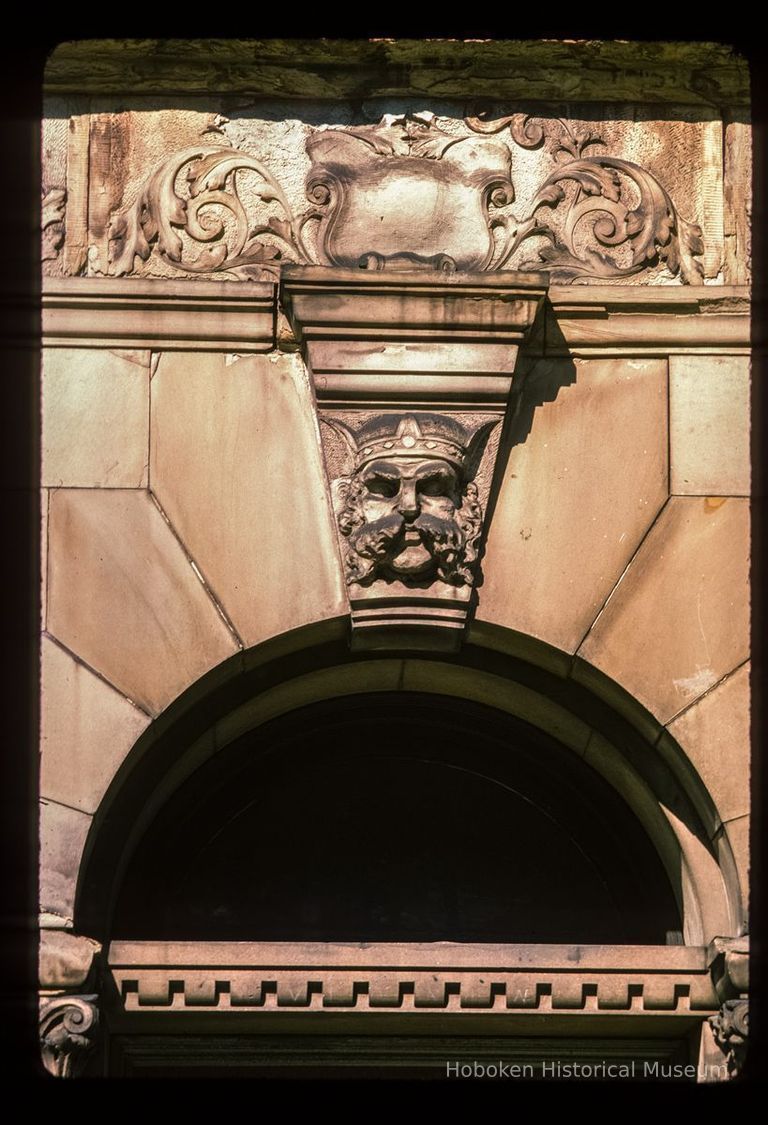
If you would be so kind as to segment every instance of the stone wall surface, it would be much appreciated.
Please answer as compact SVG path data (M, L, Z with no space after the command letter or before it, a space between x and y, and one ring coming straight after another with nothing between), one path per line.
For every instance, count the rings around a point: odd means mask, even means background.
M84 84L82 44L60 48L48 66L48 108L43 136L44 192L66 192L63 247L44 262L44 273L99 275L127 272L152 277L210 276L212 270L234 278L243 267L216 259L223 245L211 235L220 226L230 250L246 242L246 227L298 220L318 204L306 181L312 164L306 143L332 129L369 127L402 114L433 116L435 126L456 139L489 132L488 123L514 121L513 129L495 128L493 133L508 150L513 191L500 213L519 222L547 178L567 161L608 157L604 172L610 179L623 161L621 198L645 216L651 203L640 180L626 179L627 168L637 168L657 181L685 223L698 224L702 231L701 280L710 284L744 284L749 278L750 159L748 115L734 89L726 103L701 98L691 67L698 73L702 55L693 62L657 50L655 62L669 80L679 79L689 90L675 98L666 80L660 87L648 82L650 62L637 59L633 93L623 92L617 76L629 60L616 64L602 97L564 85L537 100L535 83L527 83L528 93L504 94L510 67L481 93L471 90L471 69L455 93L433 80L424 92L375 89L352 97L323 85L312 96L296 78L245 96L220 85L218 93L182 93L195 84L191 72L176 93L163 84L163 64L175 59L173 44L144 45L133 68L154 67L154 90L115 93L99 88L98 60L109 57L108 45L93 44L92 92L79 95L66 88L65 71ZM155 192L164 192L172 229L149 234L151 252L126 262L115 242L115 221ZM235 181L214 185L218 192L185 226L183 210L207 194L184 185L197 159L226 150L234 155ZM710 84L730 70L734 86L746 90L744 65L724 50L716 65L705 68ZM628 278L631 284L670 283L676 275L649 259L648 267ZM623 268L631 262L630 247L608 234L594 252L611 254ZM546 249L546 238L534 236L511 257L510 268ZM476 46L472 63L486 69L497 46ZM347 71L361 65L354 45L337 45L337 59L347 50ZM531 50L508 44L522 70L531 67ZM229 49L210 44L208 62L218 68ZM575 239L582 249L588 244L588 223L581 223ZM296 261L295 249L278 240L278 255ZM601 57L590 51L589 65L581 64L582 78ZM325 66L334 67L334 46L327 44ZM435 50L466 51L469 45L443 45ZM566 198L574 198L573 182L566 186ZM181 202L168 206L172 189ZM232 206L223 195L240 197Z
M478 617L536 636L566 651L575 652L667 497L667 365L661 360L542 360L526 375L524 395L544 402L534 409L529 434L523 429L511 451L489 533L484 563L485 580L479 592ZM623 434L620 451L606 437L611 433Z
M615 693L680 780L695 779L707 838L699 838L674 803L663 804L616 747L554 699L487 673L466 685L461 660L442 664L414 654L386 661L375 685L356 666L350 690L440 691L500 706L561 740L627 797L671 867L682 863L690 933L719 933L732 863L746 903L749 871L750 379L745 287L749 282L751 133L741 64L722 47L701 44L698 59L666 45L637 44L634 62L622 44L600 45L576 68L572 45L552 45L548 57L469 45L304 44L210 42L195 71L183 41L126 44L136 83L121 88L113 48L67 44L52 57L43 144L43 273L51 303L64 310L44 340L42 367L42 554L41 911L51 928L71 927L82 856L94 816L137 739L191 686L234 655L317 622L350 618L351 586L338 521L346 478L324 453L318 415L341 405L349 422L377 379L423 409L440 395L456 411L457 364L471 394L472 426L491 416L490 392L461 356L491 340L495 365L515 378L506 421L489 443L496 476L484 484L485 523L469 627L473 644L527 646L555 676ZM347 129L404 176L450 180L448 153L464 152L475 188L485 153L508 164L509 181L483 181L481 210L460 213L489 239L489 259L537 213L553 225L518 244L502 271L543 269L553 284L526 343L501 319L466 314L487 300L512 303L487 287L443 308L439 327L415 313L426 274L399 300L412 324L383 315L362 314L343 262L318 320L296 321L280 286L284 264L340 266L333 203L314 182L307 143L331 135L329 163L340 160ZM277 696L218 723L217 747L281 705ZM53 942L46 979L66 988L82 969L60 964ZM215 280L233 292L253 281L242 307L226 306ZM460 272L428 275L444 288L468 283ZM353 200L369 180L340 180ZM429 221L404 207L404 230ZM393 121L417 138L392 143ZM694 903L694 887L710 886L708 904ZM370 215L350 223L367 238ZM332 438L348 457L342 424ZM322 676L306 698L322 698ZM247 86L257 55L260 79ZM383 268L364 253L359 265Z
M307 374L298 356L239 357L202 354L171 353L161 356L152 380L151 488L197 564L246 647L312 621L344 613L347 608L329 502L324 480L318 431Z

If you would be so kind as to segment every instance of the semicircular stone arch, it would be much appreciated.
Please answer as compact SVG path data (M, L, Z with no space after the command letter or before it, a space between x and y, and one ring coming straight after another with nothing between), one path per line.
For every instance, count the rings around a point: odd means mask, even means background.
M143 732L115 774L93 818L76 871L75 929L103 941L119 934L114 927L123 885L132 869L178 795L197 778L216 777L211 766L281 720L336 702L341 712L354 713L354 700L387 698L395 707L408 699L419 700L433 716L440 700L465 702L468 714L500 714L506 721L530 732L533 745L547 746L605 792L631 812L668 882L685 945L703 945L719 935L737 932L743 920L742 896L734 858L715 799L678 743L642 706L595 668L534 639L492 626L475 626L473 640L458 655L349 653L343 618L302 628L228 659L189 688Z

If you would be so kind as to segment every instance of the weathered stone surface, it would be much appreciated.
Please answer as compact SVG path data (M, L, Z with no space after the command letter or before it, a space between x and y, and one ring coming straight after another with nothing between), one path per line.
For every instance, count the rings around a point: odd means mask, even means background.
M746 815L731 820L724 826L731 846L738 871L743 901L745 909L749 907L750 873L750 816Z
M130 490L59 490L51 495L49 522L49 632L125 694L152 713L161 711L180 691L238 648L174 535L146 492Z
M48 517L49 491L41 488L40 497L40 620L42 629L46 627L47 604L47 569L48 547Z
M42 643L41 767L40 790L42 796L90 813L94 813L117 768L149 721L149 717L45 636Z
M77 935L64 931L45 930L41 934L39 957L39 984L42 989L75 989L84 983L90 971L94 958L101 948L99 943L85 936Z
M43 485L55 487L145 487L147 480L149 410L149 366L101 349L65 349L46 349L43 364Z
M749 103L749 73L747 63L729 47L718 43L492 40L431 39L427 41L403 38L366 40L151 40L91 40L62 43L48 60L45 77L47 91L125 92L128 67L131 89L140 94L183 91L208 95L213 90L295 98L368 98L384 95L476 96L560 100L654 101L701 105Z
M749 641L749 517L747 500L740 499L671 497L579 650L579 654L624 686L660 720L665 723L748 657Z
M240 357L164 353L152 381L151 483L162 505L247 645L309 622L348 612L334 527L324 479L319 438L308 377L298 356Z
M746 495L750 487L750 362L747 356L689 356L670 357L670 456L671 490L673 494Z
M576 362L566 360L540 361L525 379L522 405L501 491L491 520L483 566L485 581L479 592L478 619L503 625L537 637L567 651L574 652L666 497L666 365L658 360L599 360Z
M65 922L73 918L78 871L82 852L92 819L90 815L52 801L40 800L40 911L58 915Z
M721 934L734 932L740 922L734 909L734 902L729 899L723 873L708 841L702 839L668 808L663 803L660 807L675 833L680 847L679 864L679 875L682 894L684 928L683 937L686 945L705 945Z
M744 815L750 810L750 666L748 662L684 712L668 729L685 751L711 794L723 822Z
M402 680L403 661L398 660L378 660L374 663L345 665L341 670L337 668L323 669L289 680L250 700L223 718L215 727L215 748L220 749L245 733L277 716L318 701L340 695L350 695L369 692L373 686L379 691L396 691Z
M467 698L505 710L544 730L582 756L590 737L590 728L554 701L521 684L515 684L491 674L477 673L469 681L464 669L416 659L403 662L402 689L408 691L428 691Z
M659 801L622 752L593 729L590 733L584 757L585 763L596 770L622 797L643 826L658 852L667 872L675 893L682 907L682 895L679 845L670 831L670 821L664 816Z
M731 284L748 284L751 276L752 162L751 128L748 111L729 109L724 114L724 212L725 280Z
M62 256L65 273L76 276L84 271L87 261L88 239L88 161L89 115L85 104L80 112L69 117L66 165L66 208L65 239Z

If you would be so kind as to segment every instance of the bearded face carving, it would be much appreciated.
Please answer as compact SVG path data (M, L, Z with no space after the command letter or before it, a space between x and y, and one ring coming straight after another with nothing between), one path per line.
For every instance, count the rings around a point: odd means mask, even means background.
M483 518L475 483L467 478L470 437L458 422L442 415L382 416L368 423L356 434L356 474L339 482L343 506L337 523L347 542L346 563L348 583L366 584L376 579L397 580L408 586L427 586L436 579L456 586L472 584Z

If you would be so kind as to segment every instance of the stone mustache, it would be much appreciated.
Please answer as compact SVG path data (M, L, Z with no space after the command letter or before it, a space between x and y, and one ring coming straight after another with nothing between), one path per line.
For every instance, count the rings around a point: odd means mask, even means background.
M423 413L399 415L381 415L365 422L355 433L335 420L331 424L343 433L355 452L355 474L338 481L341 506L337 521L345 543L346 582L364 585L378 579L399 581L407 586L427 587L437 580L457 586L474 584L483 516L476 486L470 475L492 423L487 423L470 433L458 420L440 414Z

